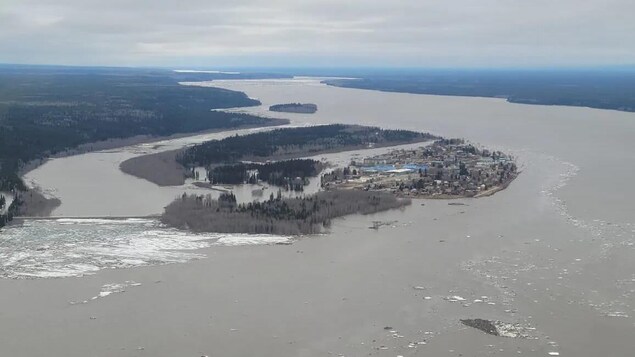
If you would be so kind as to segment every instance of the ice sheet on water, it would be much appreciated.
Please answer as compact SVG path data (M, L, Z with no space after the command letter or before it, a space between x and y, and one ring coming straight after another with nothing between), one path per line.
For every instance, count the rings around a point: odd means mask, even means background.
M216 245L232 246L245 245L252 245L275 244L286 244L291 242L291 238L286 236L261 235L234 234L221 237L216 241Z
M119 268L184 262L205 257L202 253L196 250L214 245L225 245L230 246L241 245L290 243L289 237L257 235L197 234L165 227L157 220L149 218L88 219L64 219L26 220L23 225L6 227L0 237L0 277L9 278L52 278L87 275L106 268Z
M60 218L54 220L63 225L75 225L79 224L88 225L97 225L104 224L102 225L123 224L139 224L143 223L153 225L156 221L152 219L140 218L109 219L107 218Z

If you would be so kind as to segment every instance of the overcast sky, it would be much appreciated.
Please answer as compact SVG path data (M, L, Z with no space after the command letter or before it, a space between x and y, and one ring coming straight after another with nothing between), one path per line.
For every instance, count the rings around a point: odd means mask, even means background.
M0 0L0 62L15 63L100 65L154 65L178 67L213 66L413 66L419 67L486 66L538 66L635 64L635 0L274 0L178 0Z

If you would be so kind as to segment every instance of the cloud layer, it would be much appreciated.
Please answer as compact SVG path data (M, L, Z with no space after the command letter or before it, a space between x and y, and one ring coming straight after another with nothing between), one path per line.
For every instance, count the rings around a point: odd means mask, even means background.
M635 22L631 18L635 11L635 3L631 0L380 0L237 0L227 1L183 0L179 1L157 0L0 0L0 62L106 65L227 66L384 66L491 66L631 64L635 63Z

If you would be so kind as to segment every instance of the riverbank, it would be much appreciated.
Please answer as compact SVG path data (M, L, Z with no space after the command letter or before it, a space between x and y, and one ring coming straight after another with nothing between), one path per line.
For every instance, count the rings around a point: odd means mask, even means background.
M270 119L270 125L261 126L245 125L230 130L214 129L191 133L180 133L167 136L153 136L143 135L120 139L113 139L80 145L76 148L55 154L45 159L32 161L23 166L19 173L23 179L32 171L52 160L87 154L113 150L146 144L157 143L206 135L210 135L239 130L247 130L280 126L290 123L285 119ZM54 193L43 192L41 188L29 180L25 180L29 190L22 194L27 200L26 207L20 209L20 216L48 216L63 203L59 198L54 197ZM156 180L165 180L170 184L176 184L184 182L183 178L180 182L178 178L181 173L179 167L171 167L167 170L159 171L165 176L157 175ZM139 163L135 162L141 169L148 165L157 164L152 170L161 170L160 162L170 164L170 160L156 160L151 159ZM129 170L135 170L135 166Z
M46 197L38 188L33 188L20 194L19 197L19 206L17 219L23 216L30 217L48 217L55 209L61 205L61 200L54 197Z
M178 154L183 152L183 148L131 158L123 162L119 166L120 170L125 173L132 176L149 181L159 186L180 186L184 184L187 177L187 169L177 162L176 158Z

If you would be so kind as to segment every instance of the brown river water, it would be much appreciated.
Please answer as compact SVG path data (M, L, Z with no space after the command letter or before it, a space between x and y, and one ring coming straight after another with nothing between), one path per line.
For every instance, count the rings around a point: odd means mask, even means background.
M199 356L203 355L368 356L632 356L635 344L635 190L628 185L635 180L635 114L583 108L511 104L499 99L415 95L328 87L312 77L289 80L219 81L199 84L238 90L262 101L264 106L237 110L291 119L293 125L348 123L426 131L447 137L465 137L473 142L515 154L524 172L508 189L486 198L460 201L466 205L448 205L446 201L416 201L409 208L368 216L353 216L335 221L330 234L300 238L233 235L194 235L162 227L152 218L122 218L109 220L93 217L131 217L152 215L184 191L206 192L192 186L162 188L120 172L117 165L127 158L220 137L228 133L210 134L52 160L28 174L24 179L63 201L50 220L26 222L3 231L0 252L3 275L8 278L81 276L67 279L2 279L0 287L5 292L0 298L0 355L15 356ZM529 338L493 337L459 323L464 318L483 318L517 324ZM312 115L267 112L268 105L289 102L316 102L319 111ZM322 155L343 164L355 153ZM374 219L392 223L377 230L368 229ZM247 198L252 188L237 192Z

